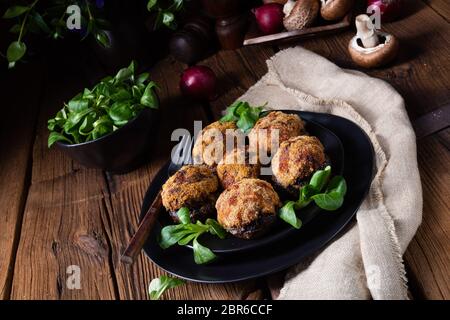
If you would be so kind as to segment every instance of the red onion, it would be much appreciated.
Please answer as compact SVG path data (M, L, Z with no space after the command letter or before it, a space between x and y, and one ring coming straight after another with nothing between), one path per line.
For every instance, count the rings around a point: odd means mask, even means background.
M194 66L185 70L182 75L180 81L180 88L183 94L184 94L198 100L213 100L217 97L216 88L216 76L213 71L209 68L205 66Z
M283 29L283 21L284 15L283 10L283 6L279 4L275 3L270 3L254 9L254 13L260 30L265 34L273 34L278 32Z
M373 5L380 8L381 18L383 22L391 21L398 17L401 11L402 7L402 0L367 0L367 5L368 7Z

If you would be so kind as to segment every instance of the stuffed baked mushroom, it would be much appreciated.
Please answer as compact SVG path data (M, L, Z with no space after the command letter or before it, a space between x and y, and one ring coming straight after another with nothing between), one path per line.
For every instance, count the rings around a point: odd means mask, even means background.
M237 237L247 239L254 238L262 235L268 231L275 221L277 216L277 212L281 204L278 194L274 190L270 183L259 179L255 179L247 178L233 184L219 196L216 205L218 222L230 233Z
M192 222L199 220L203 221L207 218L213 216L215 211L214 207L219 191L219 183L216 174L209 167L202 165L186 165L170 177L162 187L161 197L164 206L174 221L178 223L179 219L176 212L183 207L189 208Z
M306 133L302 119L297 115L284 113L280 111L272 111L266 116L258 120L249 134L249 139L252 150L256 150L258 152L264 152L268 155L275 151L273 147L278 148L278 145L290 138L301 135ZM278 136L276 133L278 130Z
M205 164L214 169L221 160L222 160L226 153L227 131L237 135L238 133L235 122L224 122L216 121L205 127L201 132L194 145L192 153L193 159L195 164Z
M221 184L224 189L228 189L231 185L242 180L246 178L258 178L260 171L260 165L252 162L258 162L253 160L249 153L248 148L243 148L241 149L235 148L232 152L228 153L224 158L217 166L217 173L219 180Z
M298 195L298 191L301 187L309 182L311 177L315 171L325 168L329 163L328 158L324 151L324 147L317 137L311 136L299 136L290 139L282 143L273 158L271 166L273 174L272 178L275 184L283 190L292 195Z

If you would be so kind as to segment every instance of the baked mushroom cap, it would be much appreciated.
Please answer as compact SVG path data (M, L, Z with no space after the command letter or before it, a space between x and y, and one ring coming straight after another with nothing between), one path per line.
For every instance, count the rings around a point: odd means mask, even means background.
M286 29L289 31L300 29L302 29L309 26L313 23L317 16L320 8L319 0L298 0L288 15L283 19L283 23Z
M176 213L180 208L185 207L190 208L191 219L194 221L199 220L203 220L214 213L214 205L218 195L219 185L218 179L213 170L203 165L186 165L170 177L162 187L161 197L163 205L172 217L176 223L179 221Z
M225 158L218 164L217 169L217 173L219 180L221 184L224 189L228 189L231 185L242 180L246 178L258 178L260 171L260 164L250 162L257 162L252 160L249 154L248 148L239 149L235 148L232 152L226 154Z
M205 164L214 169L223 158L226 153L226 136L227 130L233 130L234 134L238 134L237 128L235 122L224 122L216 121L205 127L199 135L194 145L192 153L194 164Z
M276 146L276 149L283 142L293 137L301 135L306 133L302 119L297 115L284 113L280 111L272 111L266 116L258 120L250 132L248 137L252 152L253 150L258 152L262 151L269 155L273 151L272 147ZM276 134L276 130L278 130L278 135Z
M258 179L244 179L232 185L220 195L216 203L217 215L218 221L227 231L236 236L241 238L248 239L262 235L269 229L276 220L277 212L281 204L278 195L273 188L268 182Z
M327 157L324 151L324 147L317 137L311 136L298 136L283 142L273 158L271 167L273 174L272 178L276 185L291 194L298 195L298 191L304 184L308 183L314 172L325 167L328 163Z
M320 12L322 17L326 20L337 20L342 18L350 11L354 4L354 0L321 0L321 8Z
M382 32L377 32L378 37L385 41L380 41L380 44L372 48L365 48L360 40L357 35L350 40L348 47L349 52L352 59L356 64L362 67L367 68L372 68L379 67L388 63L394 59L398 51L398 41L393 35Z

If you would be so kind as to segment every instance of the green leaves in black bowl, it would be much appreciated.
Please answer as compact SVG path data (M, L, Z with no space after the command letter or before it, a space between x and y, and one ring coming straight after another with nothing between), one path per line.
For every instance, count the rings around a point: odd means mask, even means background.
M140 112L146 108L152 108L157 109L159 105L158 99L155 91L156 85L154 82L149 80L149 73L136 74L136 63L133 61L128 68L121 69L114 78L108 77L102 80L92 89L85 88L83 92L78 94L67 103L65 103L63 108L58 112L54 118L48 121L48 128L50 132L48 143L49 148L57 141L61 141L68 144L76 144L94 140L113 132L120 128L136 117Z
M48 142L49 147L55 144L83 165L120 173L129 171L143 163L150 148L151 137L156 119L159 102L155 89L157 84L149 80L149 73L144 73L136 76L136 65L133 61L129 67L120 70L115 77L108 77L104 79L92 89L86 89L64 105L54 118L48 121L48 127L50 131Z

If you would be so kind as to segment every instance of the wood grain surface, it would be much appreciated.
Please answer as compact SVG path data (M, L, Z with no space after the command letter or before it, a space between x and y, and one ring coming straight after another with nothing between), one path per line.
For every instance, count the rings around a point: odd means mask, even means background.
M450 202L450 190L449 186L450 176L449 166L450 162L450 151L434 135L418 141L418 157L424 197L423 220L415 237L410 244L405 255L405 260L407 264L411 290L415 298L440 299L450 299Z
M34 134L41 96L41 92L46 81L46 73L41 63L37 63L28 70L24 67L18 68L17 73L12 74L10 79L2 78L0 84L3 88L8 84L19 87L24 76L30 71L37 74L36 81L29 83L27 95L17 95L15 91L9 90L2 92L3 104L3 112L0 123L0 206L1 210L0 219L0 299L9 299L14 268L16 251L22 226L22 217L30 181L31 167L31 153L34 140ZM12 106L26 106L26 112L17 107Z
M82 88L93 84L106 74L101 65L87 52L69 54L64 65L52 65L50 56L38 59L0 76L0 84L12 90L1 91L7 108L0 121L0 281L0 299L148 299L147 286L152 279L164 273L141 253L134 265L126 266L119 262L120 255L137 227L143 197L154 176L165 162L175 142L170 142L170 133L176 128L192 129L194 120L212 121L220 116L221 111L241 95L267 72L265 60L284 47L254 46L232 51L222 51L200 62L214 70L219 79L220 97L208 106L195 103L181 96L178 87L179 76L186 66L167 56L150 69L151 76L160 86L162 105L160 126L155 136L152 159L148 164L129 174L115 175L82 167L54 148L48 150L46 120ZM450 45L449 2L444 0L410 0L401 20L382 26L401 40L400 56L390 65L376 70L361 70L354 65L347 53L347 44L353 35L353 31L295 43L322 55L342 67L360 70L391 83L403 97L412 122L429 113L449 104ZM449 169L450 128L423 137L418 142L418 156L424 194L423 222L405 255L412 296L418 299L450 299L450 241L450 202ZM205 285L189 283L165 294L164 299L259 299L268 297L267 278L226 285ZM67 288L68 269L71 265L81 266L81 290ZM275 293L280 279L271 279L269 288Z
M66 63L65 68L65 77L61 78L60 66L50 67L47 85L43 94L42 106L39 115L33 152L32 175L23 217L22 230L16 258L11 294L11 299L81 299L89 297L91 299L114 299L119 297L111 268L110 258L111 252L105 230L107 210L103 195L107 194L107 187L102 171L81 168L63 153L55 149L48 149L47 144L48 132L46 126L47 119L61 108L61 103L76 94L86 82L77 64ZM67 268L73 265L80 266L82 285L81 290L69 290L66 284L68 277ZM68 61L75 57L68 56Z

